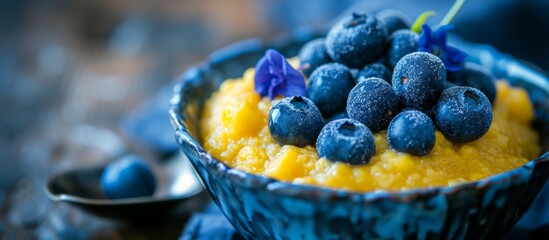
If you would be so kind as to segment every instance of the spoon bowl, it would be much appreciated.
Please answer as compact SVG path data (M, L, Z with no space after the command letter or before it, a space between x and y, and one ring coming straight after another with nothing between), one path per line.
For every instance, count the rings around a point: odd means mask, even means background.
M46 181L44 189L49 198L54 201L65 202L82 209L96 216L130 222L156 222L171 219L181 219L181 217L189 216L192 212L202 208L207 201L208 197L185 156L177 153L175 156L154 166L154 171L161 174L156 174L158 183L157 188L154 195L142 197L118 199L108 199L101 189L100 179L106 165L88 168L73 169L55 174Z

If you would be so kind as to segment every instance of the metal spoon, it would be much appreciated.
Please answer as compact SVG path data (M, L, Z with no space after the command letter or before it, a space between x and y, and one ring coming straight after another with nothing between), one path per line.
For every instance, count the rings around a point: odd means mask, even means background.
M105 197L100 185L101 174L106 166L70 170L53 175L46 181L44 189L48 197L54 201L65 202L82 209L97 216L137 223L142 222L157 222L162 220L185 217L194 211L200 210L208 202L208 197L188 160L185 155L178 153L173 157L153 167L155 171L163 174L157 174L157 189L153 196L122 199L109 199Z

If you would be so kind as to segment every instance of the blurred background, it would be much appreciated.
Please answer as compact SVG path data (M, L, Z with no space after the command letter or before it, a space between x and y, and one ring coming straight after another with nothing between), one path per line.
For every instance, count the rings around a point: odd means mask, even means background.
M399 9L408 14L412 20L425 10L436 10L438 14L432 21L439 21L452 4L453 0L400 0L339 1L319 0L315 1L295 0L204 0L116 1L98 0L90 1L52 0L0 0L0 239L76 239L177 238L184 226L184 222L139 229L91 216L69 206L48 201L42 190L43 183L50 174L65 169L102 164L121 153L131 151L152 159L162 159L177 151L166 111L173 81L189 67L206 59L209 53L228 44L247 38L271 39L299 28L327 29L335 19L353 10L365 10L373 12L387 8ZM456 33L471 41L491 44L500 50L536 65L545 70L549 70L549 22L546 15L549 10L549 0L497 0L475 1L469 0L454 22Z

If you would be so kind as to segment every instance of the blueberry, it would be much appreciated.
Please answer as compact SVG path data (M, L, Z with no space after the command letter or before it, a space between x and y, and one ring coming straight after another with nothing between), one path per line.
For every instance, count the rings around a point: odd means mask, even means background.
M366 65L358 74L356 78L357 82L359 82L366 79L371 77L375 77L380 78L390 83L391 79L391 73L389 69L384 65L380 63L371 63L373 64Z
M321 113L311 100L300 96L296 96L292 97L286 97L275 104L271 109L269 113L268 123L270 132L275 141L282 145L292 145L302 147L314 144L319 133L323 126L323 119Z
M398 97L400 103L405 107L420 109L429 109L434 105L442 92L446 81L446 70L443 62L435 55L425 52L415 52L405 56L398 61L393 72L392 81L392 85Z
M447 88L458 86L457 84L447 81L446 81L444 85L444 89L449 89Z
M494 75L487 69L484 66L473 63L466 62L464 66L464 70L459 73L461 74L453 74L448 77L448 81L450 81L460 86L467 86L476 88L483 92L489 100L493 106L496 95L496 87L495 83L496 79Z
M385 65L385 67L387 67L391 72L392 67L391 69L387 64L388 58L387 59L387 54L383 54L382 56L375 61L373 62L375 63L379 63Z
M319 38L310 41L303 46L299 52L298 56L300 61L300 63L303 68L302 72L308 77L316 68L324 64L332 62L332 60L326 51L325 40L324 38Z
M406 29L402 29L395 32L390 36L389 41L387 52L387 64L390 68L394 68L399 60L406 55L418 51L419 47L419 38L418 34L410 30Z
M399 112L407 111L412 110L420 111L421 112L430 118L433 123L436 121L435 118L435 112L433 108L427 109L422 109L406 108L402 108L404 109L400 109Z
M449 82L453 84L455 86L459 86L459 85L455 83L461 81L462 78L464 78L464 71L447 71L447 82Z
M455 143L463 143L473 141L482 137L489 130L492 120L492 107L487 97L478 89L470 87L452 87L445 90L442 94L435 108L436 126L443 133L446 138Z
M392 9L387 9L377 13L377 17L381 20L382 20L386 27L388 35L390 35L394 32L400 29L410 29L411 27L411 22L407 15L400 11Z
M343 65L336 63L330 63L321 66L314 71L310 76L307 91L307 96L313 101L320 111L325 117L329 117L334 114L345 110L346 103L349 92L354 87L355 83L353 77L348 68Z
M322 130L317 141L317 149L319 156L335 162L343 162L351 164L367 164L374 155L376 150L375 141L372 132L364 124L352 119L339 119L328 123Z
M106 196L112 199L129 198L146 196L150 196L154 193L156 186L156 181L153 173L150 168L142 159L137 156L129 155L110 163L103 172L101 178L101 186Z
M386 128L392 119L398 112L398 99L390 84L379 78L368 78L356 85L350 92L347 104L347 112L350 118L357 120L367 126L372 132L377 132Z
M342 111L344 112L337 113L333 115L329 118L325 120L325 124L326 123L336 120L347 118L349 118L349 117L346 111Z
M415 110L406 110L397 115L391 122L388 129L387 138L390 147L399 152L405 152L417 156L424 156L430 153L435 143L435 128L431 119L425 113Z
M334 61L344 64L351 68L361 68L368 64L373 62L379 58L384 52L387 39L387 32L383 22L373 15L355 12L350 16L343 19L331 28L326 37L326 46L328 53Z

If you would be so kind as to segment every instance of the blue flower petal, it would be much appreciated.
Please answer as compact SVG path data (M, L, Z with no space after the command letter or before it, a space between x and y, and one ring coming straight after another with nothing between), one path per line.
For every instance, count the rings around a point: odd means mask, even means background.
M463 63L467 56L465 53L454 47L450 46L446 46L446 67L448 71L461 71L463 68Z
M432 53L438 56L444 63L448 71L461 71L463 68L463 63L467 56L465 53L454 47L449 46L447 43L447 32L454 27L451 25L446 25L440 26L437 30L433 32L429 26L424 24L422 27L422 32L419 39L419 51Z
M258 62L255 67L256 71L254 79L255 82L254 87L256 92L262 96L266 96L268 93L271 80L271 78L269 72L269 67L268 60L266 57L262 57Z
M283 95L284 96L305 96L306 94L306 86L305 81L302 74L300 72L293 68L288 64L286 79L286 81L284 85L279 89L279 94Z
M430 27L428 25L424 24L423 26L422 24L422 32L419 38L419 51L426 52L431 52L431 54L434 50L433 48L433 44L431 41L432 31Z
M286 60L284 56L275 50L269 49L256 65L256 71L254 79L254 87L257 93L263 97L268 96L272 101L276 96L281 95L288 97L293 96L304 96L306 92L306 87L303 75L291 66Z
M434 32L432 37L434 42L436 42L439 47L444 48L446 47L447 41L447 35L448 31L452 29L454 27L451 25L444 25L442 26L441 26Z
M279 71L283 66L286 61L283 55L276 51L277 50L268 49L265 54L265 58L266 56L268 60L271 67L277 67ZM272 68L271 70L277 70L276 68Z

